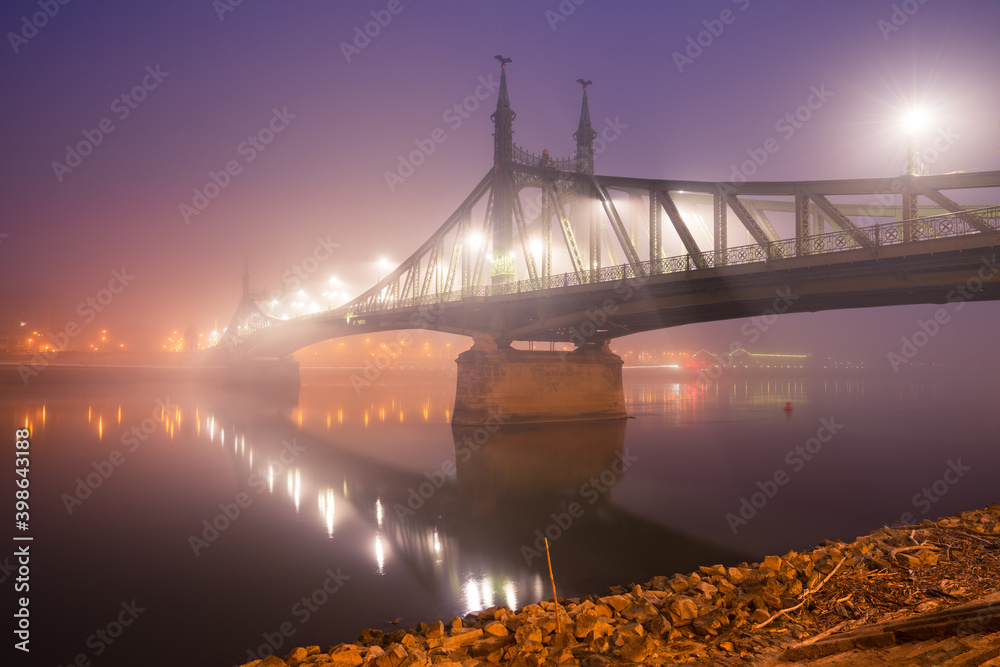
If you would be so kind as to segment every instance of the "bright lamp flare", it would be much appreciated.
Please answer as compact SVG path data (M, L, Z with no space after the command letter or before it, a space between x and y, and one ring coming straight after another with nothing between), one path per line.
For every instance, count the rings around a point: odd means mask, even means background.
M906 113L903 119L904 125L907 131L911 132L915 132L921 129L927 125L929 120L929 115L925 109L919 108L913 108Z

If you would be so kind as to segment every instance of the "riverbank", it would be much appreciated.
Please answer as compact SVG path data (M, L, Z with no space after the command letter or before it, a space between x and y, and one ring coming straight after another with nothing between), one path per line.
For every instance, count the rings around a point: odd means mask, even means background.
M848 543L828 540L813 550L766 557L761 563L704 566L686 575L658 576L643 584L613 588L608 594L532 604L515 611L499 607L384 634L378 630L363 630L354 644L340 644L323 651L317 646L295 648L283 659L273 656L243 665L249 667L325 665L333 667L405 667L429 664L468 667L479 665L536 665L684 664L729 665L793 664L854 645L865 647L855 637L872 635L858 630L882 622L927 615L930 630L902 632L883 631L873 645L904 641L908 638L993 633L1000 631L1000 602L971 605L964 615L960 606L1000 593L1000 503L980 509L911 526L886 527ZM950 617L941 610L960 609Z

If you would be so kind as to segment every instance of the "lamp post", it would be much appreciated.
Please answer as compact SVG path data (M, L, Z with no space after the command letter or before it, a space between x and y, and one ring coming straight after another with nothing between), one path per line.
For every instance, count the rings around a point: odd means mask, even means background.
M915 137L918 131L922 129L928 122L928 116L926 111L918 107L914 107L907 112L904 118L904 125L907 134L906 139L907 162L906 169L906 175L911 176L917 176L917 162L915 152Z

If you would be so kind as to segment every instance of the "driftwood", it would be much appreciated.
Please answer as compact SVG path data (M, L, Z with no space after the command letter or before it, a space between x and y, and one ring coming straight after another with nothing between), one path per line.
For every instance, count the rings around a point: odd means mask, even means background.
M820 590L823 586L837 571L846 560L845 555L837 564L834 568L815 589L810 589L803 592L800 597L803 600L799 604L779 611L766 620L754 627L755 631L764 627L780 616L789 612L796 610L804 605L810 595Z

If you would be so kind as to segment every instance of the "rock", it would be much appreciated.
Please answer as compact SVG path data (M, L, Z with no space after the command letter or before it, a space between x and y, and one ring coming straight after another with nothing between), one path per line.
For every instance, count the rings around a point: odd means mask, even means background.
M462 619L459 617L453 617L449 622L449 628L461 628L463 624L462 623Z
M601 655L590 655L581 662L582 667L607 667L611 664L611 660Z
M401 644L393 644L385 649L384 653L376 658L374 663L376 667L400 667L407 656L407 651Z
M612 618L613 614L613 610L610 606L603 604L598 604L594 606L593 610L599 617L608 618Z
M415 651L407 656L401 664L400 667L428 667L430 663L427 659L427 655L420 651Z
M668 606L668 611L672 625L678 627L690 624L698 615L698 609L696 603L691 598L684 596L678 596L672 600Z
M716 586L720 594L724 596L727 596L738 589L724 577L716 582Z
M781 584L778 580L772 578L766 581L763 587L765 594L777 598L779 598L787 592L785 586Z
M282 659L272 655L265 658L256 663L253 667L287 667L287 663Z
M649 656L656 652L656 644L652 639L646 636L632 638L628 641L620 648L615 652L618 656L630 662L639 663L645 660Z
M704 636L715 636L721 628L721 621L715 614L699 616L692 621L692 626L696 634Z
M601 602L609 606L617 612L620 612L629 606L631 602L628 598L623 595L612 595L600 599Z
M537 628L541 630L543 636L549 635L556 631L560 625L567 625L569 621L568 617L564 611L557 617L556 613L548 613L543 616L534 618L534 623Z
M468 649L470 656L479 658L496 653L499 657L501 648L502 649L513 641L513 638L509 636L504 637L492 636L475 641Z
M543 614L546 612L542 607L537 604L532 604L524 607L519 610L518 614L525 617L531 617Z
M497 637L501 637L509 635L509 632L505 625L497 621L490 621L484 625L483 632L487 635Z
M730 567L727 571L728 578L731 583L738 585L749 575L749 568L735 567Z
M703 566L699 567L700 572L706 575L723 577L726 576L726 568L720 564L710 566Z
M669 633L672 628L671 622L664 615L658 615L647 625L648 632L654 636L661 637Z
M514 635L516 643L520 644L527 641L537 642L540 644L542 640L542 630L533 624L524 624L515 631Z
M783 562L780 557L771 555L773 556L766 556L759 566L763 569L767 569L776 572L781 569Z
M580 613L576 618L575 637L582 638L588 637L592 632L594 638L599 638L604 637L611 633L613 629L609 618L602 618L592 611Z
M639 623L646 623L659 615L657 609L647 602L633 604L621 611L622 618Z
M367 650L363 656L364 664L369 665L373 663L380 656L384 654L384 650L378 646L370 646Z
M440 642L441 647L447 649L453 649L458 647L470 645L483 636L483 629L475 629L453 628L451 636L444 636L434 642ZM456 634L455 630L465 630Z
M484 621L495 620L497 617L497 613L503 608L495 606L493 606L486 609L479 611L476 615L479 621Z
M297 667L299 663L306 659L308 656L307 650L303 647L297 647L287 654L284 659L285 663L291 667Z
M622 646L629 641L638 637L642 637L646 634L643 626L637 623L631 623L619 627L614 632L609 640L611 645L618 647Z
M408 634L406 630L401 629L395 631L384 638L384 644L399 643L406 634Z
M430 623L425 631L425 637L429 639L440 638L444 633L444 625L442 621L439 620L433 623Z
M353 645L348 645L344 644L337 647L329 652L330 660L325 664L337 667L358 667L364 663L360 649Z
M579 644L572 631L563 630L565 631L553 635L546 640L550 655L556 654L568 649L578 646Z
M384 634L381 630L375 629L363 629L359 634L357 643L363 646L384 646Z
M688 580L680 575L676 575L670 580L669 585L670 589L677 593L683 593L689 589Z
M701 581L694 586L694 590L698 591L708 599L719 592L719 589L715 586L705 581Z

